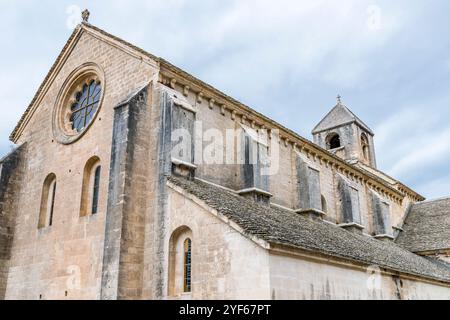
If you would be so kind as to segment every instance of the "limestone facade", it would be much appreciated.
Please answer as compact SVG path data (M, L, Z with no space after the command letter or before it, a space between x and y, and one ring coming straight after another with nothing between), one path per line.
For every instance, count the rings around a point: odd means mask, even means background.
M355 233L394 245L410 206L425 199L411 189L376 169L375 151L371 132L356 123L350 126L358 132L353 138L366 132L370 157L365 159L359 138L355 138L342 153L326 150L325 137L318 133L316 143L307 140L170 64L85 22L74 31L10 139L20 147L0 162L0 298L11 299L407 299L450 298L450 266L448 282L398 270L379 269L376 288L370 286L369 264L328 257L320 252L302 252L294 248L278 247L244 231L239 222L224 218L220 213L186 191L168 182L168 177L175 174L191 180L200 180L242 195L243 201L256 201L258 205L281 208L312 220L346 229L350 238ZM103 98L92 124L77 140L62 143L55 135L55 114L62 88L73 72L87 63L101 71ZM43 185L49 173L56 177L52 224L39 225ZM92 159L101 168L98 187L98 208L95 214L90 214L83 199L92 199L92 191L83 192L86 182L90 189L94 182L90 165ZM192 240L191 290L185 292L185 257L182 252L185 239ZM176 129L184 129L192 139L183 153L173 154ZM238 148L246 160L254 149L257 162L253 165L225 161L229 153L237 159ZM261 158L271 158L276 170L269 175L262 175ZM224 152L222 158L214 153L212 162L205 156L212 144ZM231 133L236 135L231 153L226 138Z

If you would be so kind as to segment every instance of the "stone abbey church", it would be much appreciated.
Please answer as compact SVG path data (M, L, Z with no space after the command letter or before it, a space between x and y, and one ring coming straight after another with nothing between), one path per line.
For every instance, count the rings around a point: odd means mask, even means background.
M160 58L154 56L90 24L85 20L75 29L10 137L17 147L0 161L0 299L394 299L450 299L450 199L427 201L408 186L377 170L372 130L338 99L338 103L313 130L314 143L306 139ZM202 159L215 139L214 161ZM217 138L227 136L232 132L233 147ZM174 133L179 131L189 133L181 139ZM179 144L183 144L182 152L173 152Z

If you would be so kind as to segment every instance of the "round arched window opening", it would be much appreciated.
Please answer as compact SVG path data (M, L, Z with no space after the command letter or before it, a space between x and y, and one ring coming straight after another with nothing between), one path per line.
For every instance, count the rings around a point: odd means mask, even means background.
M361 136L361 145L363 153L363 156L365 160L369 160L370 156L369 144L367 136L363 133Z
M72 72L64 83L59 93L54 110L53 119L53 131L55 139L62 144L69 144L78 140L89 128L93 123L101 107L104 94L104 78L102 70L95 64L88 63L81 66Z
M327 139L327 146L329 150L336 149L341 147L341 143L340 136L337 134L331 134Z

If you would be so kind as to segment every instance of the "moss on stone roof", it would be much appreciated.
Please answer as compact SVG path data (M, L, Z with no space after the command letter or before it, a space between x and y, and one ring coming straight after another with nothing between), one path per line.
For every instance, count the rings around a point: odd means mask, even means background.
M406 219L403 227L404 231L398 236L397 243L408 250L415 252L437 251L450 249L450 198L424 202L413 205L409 214Z

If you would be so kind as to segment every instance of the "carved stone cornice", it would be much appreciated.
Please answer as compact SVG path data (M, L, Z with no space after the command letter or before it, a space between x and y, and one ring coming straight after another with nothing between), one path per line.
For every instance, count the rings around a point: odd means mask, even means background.
M234 121L237 115L241 115L241 120L261 128L278 129L280 133L280 139L286 147L296 147L304 152L315 161L318 161L322 165L328 166L345 175L355 182L362 184L377 191L391 200L401 203L404 197L408 196L415 201L423 201L423 197L399 182L395 185L391 185L375 175L365 171L350 164L310 141L302 137L272 120L219 91L211 86L197 79L167 62L161 59L161 74L167 79L178 78L177 83L188 86L192 92L196 93L198 97L208 99L210 107L212 102L221 106L220 111L223 115L226 108L231 111L231 117Z

